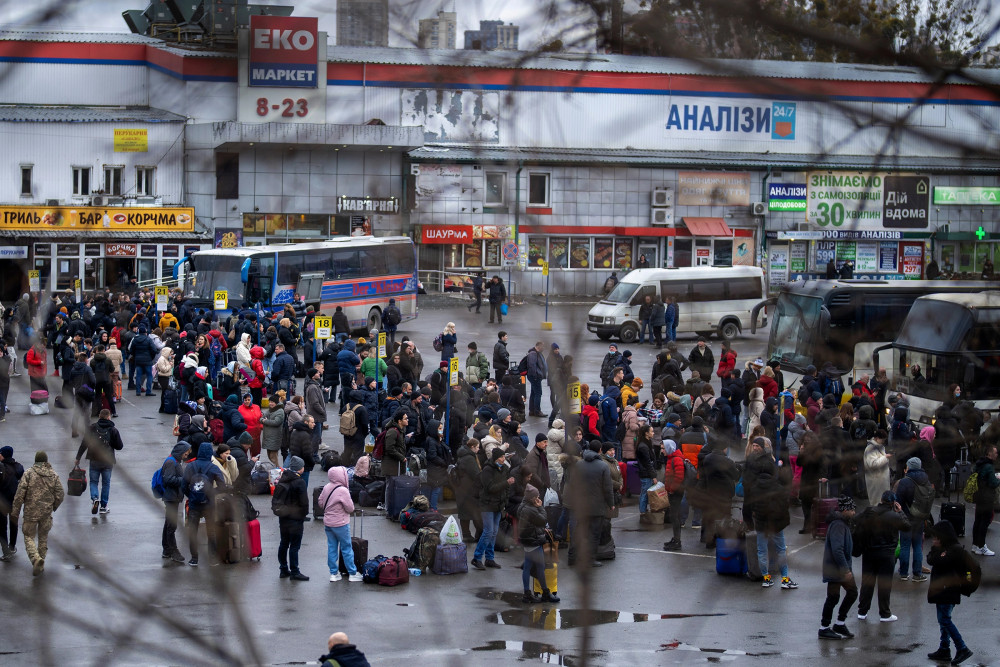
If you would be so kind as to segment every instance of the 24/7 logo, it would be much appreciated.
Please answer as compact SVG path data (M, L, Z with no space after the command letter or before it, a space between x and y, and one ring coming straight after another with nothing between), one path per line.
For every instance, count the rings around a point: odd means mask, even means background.
M772 129L771 136L772 140L795 140L795 132L796 103L784 102L773 102L771 115L772 119Z

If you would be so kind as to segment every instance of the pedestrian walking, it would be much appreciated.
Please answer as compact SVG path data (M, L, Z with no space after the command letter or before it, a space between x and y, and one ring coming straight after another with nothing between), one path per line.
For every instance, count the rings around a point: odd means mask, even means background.
M510 488L516 479L511 475L505 459L505 451L499 446L492 450L490 463L484 466L481 473L480 505L483 524L483 530L471 561L472 566L478 570L484 570L488 567L499 569L500 565L495 560L495 541L500 521L506 507Z
M488 289L488 299L490 306L490 318L489 323L493 324L495 318L498 324L503 322L502 315L501 306L507 298L507 293L501 278L496 274L491 280Z
M820 639L840 640L853 638L854 634L846 626L847 615L858 596L858 591L852 571L853 540L848 523L855 514L856 510L854 499L843 494L838 500L838 508L827 517L828 525L824 548L823 563L823 582L827 584L826 598L823 607L820 628L818 634ZM840 590L844 589L844 596L838 611L837 623L831 626L834 610L840 598Z
M479 315L482 302L483 284L483 278L482 274L475 274L472 278L473 301L468 306L468 310L475 308L475 313Z
M362 576L357 570L350 532L350 517L355 508L349 492L347 469L341 466L332 466L327 473L329 481L322 490L318 502L323 511L323 520L328 546L327 563L330 574L330 582L336 582L342 579L339 569L339 557L342 557L348 572L348 582L362 582Z
M23 508L24 518L22 526L26 552L33 567L33 576L42 574L47 553L47 538L52 526L53 520L52 516L64 500L65 494L61 481L49 462L45 451L39 451L35 453L34 464L23 475L12 503L11 516L15 524Z
M891 612L890 600L896 548L900 531L908 530L910 525L902 513L902 508L893 491L885 491L876 506L870 507L857 517L854 537L854 553L860 553L862 560L862 580L858 609L858 620L865 620L870 609L873 595L877 586L879 618L880 622L893 622L899 619Z
M966 575L965 552L957 537L954 527L949 521L940 521L932 527L933 541L926 560L932 566L927 598L929 603L936 605L937 620L940 628L940 642L938 650L928 654L928 658L939 661L951 661L951 665L958 665L973 655L972 651L968 648L952 618L956 606L961 603L960 583ZM955 643L956 653L953 659L950 651L950 642Z
M0 560L7 561L11 560L16 552L16 541L18 530L17 518L11 514L13 501L20 482L25 472L23 465L15 460L13 446L2 446L0 450L0 547L2 547L2 554Z
M85 453L89 464L90 495L92 502L91 514L107 514L110 510L108 506L112 472L116 462L115 452L123 449L123 443L119 432L111 418L110 410L104 409L99 414L98 420L85 432L74 462L74 467L78 466L81 459Z
M183 486L184 482L183 469L183 463L190 456L191 448L187 442L179 442L174 447L170 456L165 459L161 467L161 477L163 489L162 499L165 507L164 523L161 537L162 559L167 559L182 565L186 561L176 544L176 532L178 524L178 512L184 497Z

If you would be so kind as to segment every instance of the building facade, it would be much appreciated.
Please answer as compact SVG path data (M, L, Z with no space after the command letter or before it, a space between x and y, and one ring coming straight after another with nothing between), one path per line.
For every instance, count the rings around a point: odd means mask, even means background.
M464 34L464 49L468 50L489 51L499 50L508 51L518 51L519 27L512 24L506 24L502 21L496 20L480 21L479 30L467 30Z
M314 51L274 70L259 65L245 33L237 53L180 48L147 37L39 32L0 32L0 123L10 139L0 173L0 260L18 269L4 274L0 300L23 288L28 270L44 271L43 288L62 289L79 275L86 286L111 285L122 272L150 281L165 280L175 259L200 246L313 240L370 229L377 235L413 234L423 270L509 272L521 293L545 290L542 266L550 266L549 291L595 295L610 272L637 266L763 265L772 289L798 276L823 274L829 262L853 261L857 277L899 279L920 277L932 258L946 271L978 277L987 259L1000 260L996 215L1000 208L1000 161L994 159L1000 103L992 88L959 80L940 83L905 69L816 63L725 62L728 77L684 61L604 55L543 54L523 63L524 53L465 51L460 61L443 51L333 46L318 32ZM996 73L980 72L992 86Z
M456 36L457 16L455 12L441 12L434 18L421 19L419 23L418 36L418 47L426 49L456 49Z
M341 46L388 47L389 21L388 0L336 0L337 24L336 45Z

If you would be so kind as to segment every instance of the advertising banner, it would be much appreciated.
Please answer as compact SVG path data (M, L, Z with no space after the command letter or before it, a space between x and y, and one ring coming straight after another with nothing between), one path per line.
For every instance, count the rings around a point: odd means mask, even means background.
M886 273L896 273L898 264L898 243L890 242L882 242L879 246L879 272Z
M751 182L749 173L741 172L678 172L678 204L692 206L710 206L714 205L733 206L749 206Z
M785 285L788 281L788 262L789 250L787 245L775 245L770 248L769 252L768 275L768 282L771 290L777 289Z
M298 17L250 15L249 86L316 88L318 55L317 38L318 19L314 17Z
M879 246L877 242L858 242L856 245L856 260L855 271L862 273L874 273L878 271L878 260Z
M928 176L890 174L882 172L823 172L808 172L807 220L824 229L869 230L896 229L927 229L930 183Z
M194 209L186 207L164 208L53 207L43 206L0 206L0 229L34 230L41 231L69 230L78 231L149 231L194 232Z
M148 130L144 128L140 129L113 129L113 152L148 152Z
M465 244L472 243L472 226L444 225L424 225L421 230L421 242L425 244Z
M769 183L768 206L769 211L807 211L806 199L807 195L807 185L803 183Z

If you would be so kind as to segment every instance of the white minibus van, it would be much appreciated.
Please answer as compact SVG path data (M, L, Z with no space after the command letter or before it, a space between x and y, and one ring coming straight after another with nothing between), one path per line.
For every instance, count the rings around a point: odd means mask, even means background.
M604 341L616 336L624 343L632 343L638 339L640 329L639 310L645 296L676 297L679 311L678 333L697 333L707 338L713 333L724 339L732 339L751 326L751 311L765 296L762 268L750 266L698 267L671 269L639 269L629 272L614 289L589 311L587 329ZM766 325L766 314L761 312L758 328Z

